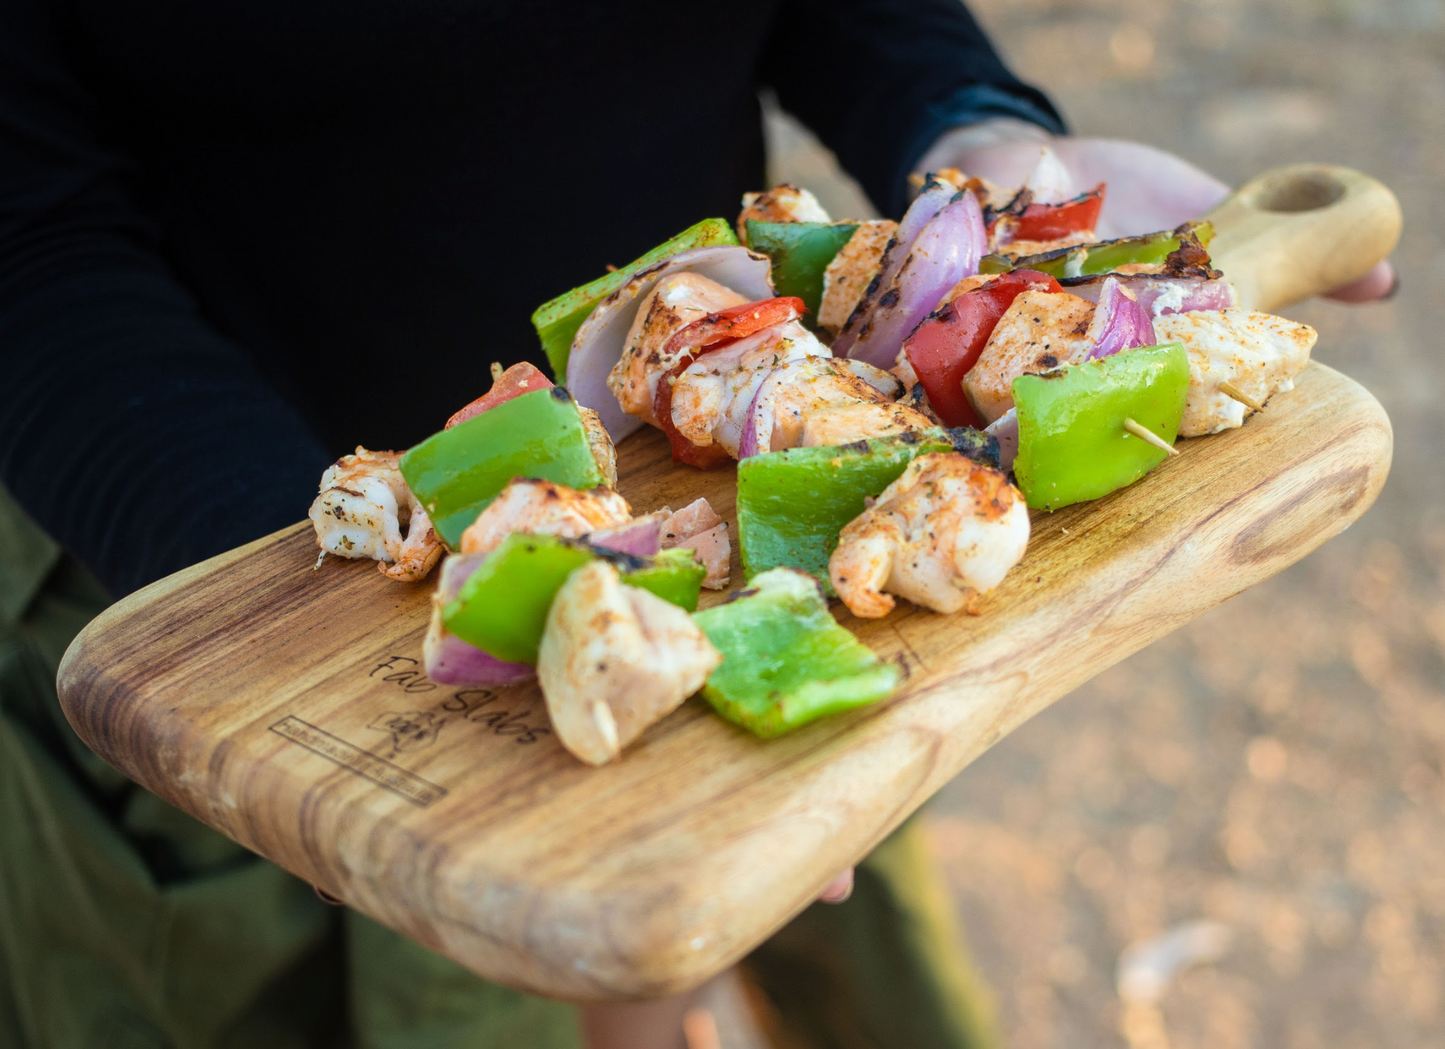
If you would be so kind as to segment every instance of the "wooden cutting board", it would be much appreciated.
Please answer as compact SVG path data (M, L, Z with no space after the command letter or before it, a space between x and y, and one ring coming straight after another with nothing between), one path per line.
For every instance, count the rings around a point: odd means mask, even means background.
M390 583L371 564L328 559L317 571L311 526L300 524L176 574L122 600L93 621L69 648L59 674L60 701L79 735L102 756L148 789L350 905L495 981L570 1000L659 995L696 985L741 957L808 904L835 873L859 859L951 777L1022 722L1096 673L1304 556L1357 519L1375 499L1391 462L1391 427L1380 405L1353 380L1315 364L1243 429L1180 444L1181 453L1135 486L1094 503L1036 516L1029 554L975 615L942 616L906 607L879 621L841 620L908 676L888 703L823 721L777 741L758 741L716 718L696 699L652 729L613 766L592 770L560 749L535 685L502 690L444 688L426 679L420 661L431 586ZM620 446L620 488L637 512L704 496L733 520L735 471L700 472L671 466L664 438L649 429Z

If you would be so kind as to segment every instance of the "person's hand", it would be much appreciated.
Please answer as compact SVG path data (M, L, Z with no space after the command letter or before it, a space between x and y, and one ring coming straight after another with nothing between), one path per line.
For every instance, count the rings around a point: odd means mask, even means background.
M819 902L834 904L843 903L851 896L854 884L854 869L850 866L827 885L819 896Z
M1103 181L1109 185L1097 234L1104 239L1170 229L1183 222L1202 217L1230 194L1229 186L1176 155L1140 143L1092 138L1058 137L1046 141L1069 170L1079 188L1090 188ZM1038 138L973 145L960 135L952 152L951 163L970 175L979 175L1005 186L1019 186L1037 163L1042 143ZM1329 297L1345 302L1365 302L1387 297L1393 292L1397 276L1392 265L1385 260L1364 277L1331 293ZM947 135L926 158L931 167L942 167L940 150L949 150Z

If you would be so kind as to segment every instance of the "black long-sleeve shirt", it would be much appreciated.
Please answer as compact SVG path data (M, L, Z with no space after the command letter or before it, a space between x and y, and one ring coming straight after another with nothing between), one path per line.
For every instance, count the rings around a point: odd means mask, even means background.
M900 210L906 172L942 129L1000 113L1058 127L1045 98L1012 78L958 0L768 0L740 3L380 0L4 0L0 23L0 479L37 520L117 594L301 517L325 463L352 446L407 447L488 386L488 362L541 357L527 316L539 302L634 256L706 215L733 215L742 191L761 186L763 155L757 89L766 85L817 132L883 208Z

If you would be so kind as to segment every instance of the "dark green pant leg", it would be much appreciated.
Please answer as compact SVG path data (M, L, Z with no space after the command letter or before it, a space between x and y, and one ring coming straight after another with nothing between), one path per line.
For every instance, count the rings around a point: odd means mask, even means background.
M815 1049L981 1049L998 1045L988 992L972 967L954 919L948 889L929 854L917 819L906 822L857 868L853 896L843 905L814 904L750 957L745 968L774 1004L788 1043Z
M338 919L299 882L135 787L84 748L60 715L53 682L56 665L69 640L107 601L84 570L61 556L0 490L0 858L0 1045L39 1049L300 1049L321 1046L343 1024Z
M490 983L356 912L347 912L346 921L350 967L351 1016L360 1049L578 1049L581 1043L575 1008L531 996Z

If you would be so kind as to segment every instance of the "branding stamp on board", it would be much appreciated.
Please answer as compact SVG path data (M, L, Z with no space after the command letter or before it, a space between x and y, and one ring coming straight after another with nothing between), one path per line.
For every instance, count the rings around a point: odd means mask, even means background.
M361 776L421 807L425 807L447 795L447 790L295 716L287 715L269 729L348 770Z

